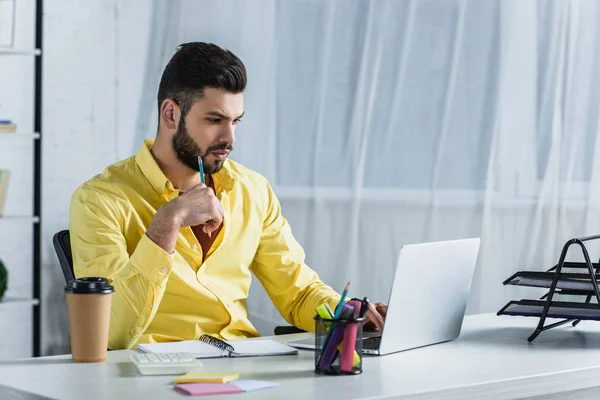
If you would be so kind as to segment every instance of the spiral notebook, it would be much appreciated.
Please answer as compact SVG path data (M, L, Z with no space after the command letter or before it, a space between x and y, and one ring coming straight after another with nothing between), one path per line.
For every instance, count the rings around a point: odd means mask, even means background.
M298 353L296 349L272 340L267 339L224 341L208 335L203 335L197 340L191 340L174 342L143 344L138 345L138 350L147 353L167 353L186 352L191 354L198 358L239 357L273 356L284 355L294 355Z

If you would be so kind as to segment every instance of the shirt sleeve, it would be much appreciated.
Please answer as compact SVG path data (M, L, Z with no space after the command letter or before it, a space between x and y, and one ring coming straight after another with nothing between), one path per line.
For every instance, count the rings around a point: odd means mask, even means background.
M260 242L252 264L252 271L262 284L278 311L288 323L305 330L314 331L314 319L316 307L326 302L334 309L339 301L341 296L321 281L316 273L304 263L305 255L303 250L292 234L289 224L281 214L281 205L267 182L267 210Z
M73 194L70 211L70 233L73 257L74 271L76 277L106 277L115 289L112 300L109 334L109 349L122 349L131 348L146 329L152 320L165 291L168 277L172 269L174 256L167 253L144 234L131 254L128 253L127 241L123 234L124 216L118 211L109 198L96 189L81 187Z

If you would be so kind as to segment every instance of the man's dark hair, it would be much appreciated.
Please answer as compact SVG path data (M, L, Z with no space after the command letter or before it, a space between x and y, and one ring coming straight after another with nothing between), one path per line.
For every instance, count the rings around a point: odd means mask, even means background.
M204 88L212 88L221 89L235 94L243 92L247 81L246 69L241 60L231 52L211 43L197 42L192 42L180 45L163 72L159 86L157 98L158 102L159 120L160 122L160 109L162 102L166 99L173 99L181 109L182 117L186 116L193 104L202 98Z

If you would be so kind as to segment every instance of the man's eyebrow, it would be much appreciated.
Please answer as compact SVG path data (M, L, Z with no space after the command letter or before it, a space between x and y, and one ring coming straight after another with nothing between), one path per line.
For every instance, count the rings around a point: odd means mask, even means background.
M208 115L215 116L224 119L228 120L231 118L226 115L218 111L210 111L205 114ZM237 120L241 118L242 118L245 113L245 110L240 116L235 119Z
M229 119L229 117L218 111L210 111L206 113L206 115L210 115L218 117L224 119Z

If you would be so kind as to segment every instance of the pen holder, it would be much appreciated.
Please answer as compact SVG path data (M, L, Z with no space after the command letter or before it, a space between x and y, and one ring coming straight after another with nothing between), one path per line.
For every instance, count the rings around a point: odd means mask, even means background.
M362 373L362 348L363 328L364 318L350 319L323 319L319 316L315 316L315 372L319 374L330 375L353 375Z

